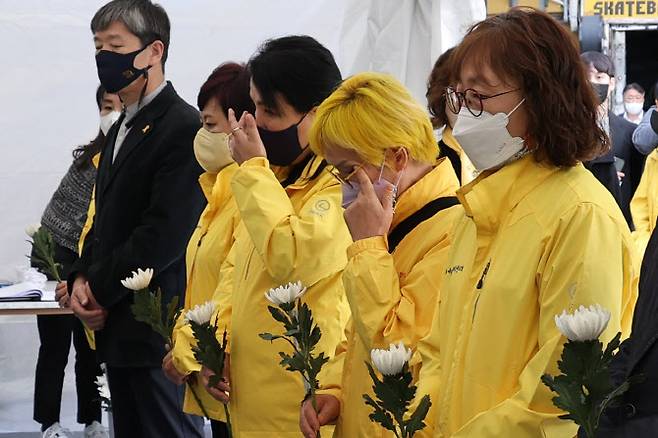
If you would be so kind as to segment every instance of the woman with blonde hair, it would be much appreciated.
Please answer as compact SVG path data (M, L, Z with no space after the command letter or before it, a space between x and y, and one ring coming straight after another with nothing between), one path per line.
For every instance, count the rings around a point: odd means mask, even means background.
M337 421L334 436L349 437L366 436L370 437L385 436L388 432L368 420L369 408L363 403L362 394L371 393L372 384L364 363L369 357L370 350L401 341L411 347L428 332L439 296L441 271L450 241L449 232L454 220L461 212L454 194L459 185L449 159L435 159L439 153L427 113L398 81L389 75L374 73L362 73L349 78L320 105L310 136L311 147L324 156L331 165L330 170L342 184L344 216L354 242L347 250L348 261L343 274L343 285L353 314L346 331L347 336L319 377L321 388L317 397L318 415L307 400L301 408L300 428L306 437L315 437L320 426Z

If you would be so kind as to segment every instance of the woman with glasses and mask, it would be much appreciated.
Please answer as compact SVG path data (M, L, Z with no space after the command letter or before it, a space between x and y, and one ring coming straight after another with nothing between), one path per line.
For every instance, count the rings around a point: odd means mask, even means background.
M346 262L346 249L352 241L343 219L340 183L326 171L326 162L309 148L309 131L314 120L317 106L339 85L342 77L330 51L309 36L289 36L265 42L247 64L251 77L250 94L255 106L255 117L248 113L235 115L233 110L229 110L232 155L239 166L230 182L230 189L241 218L235 234L235 242L219 274L220 281L214 297L219 306L218 324L228 332L230 358L225 369L224 381L208 390L216 399L229 404L234 437L299 437L298 406L306 395L301 377L281 368L279 352L292 353L291 347L283 342L266 342L257 335L264 332L281 333L284 327L270 315L265 294L269 289L299 281L308 288L303 300L311 309L322 334L316 353L332 355L342 336L349 313L340 278ZM205 368L201 374L207 386L210 373Z
M557 418L563 413L552 404L553 393L540 381L543 373L558 374L557 363L565 340L555 325L554 316L597 303L610 311L610 321L601 341L608 342L616 333L629 334L636 293L637 268L629 230L613 198L581 164L603 150L609 141L597 123L597 99L588 81L574 39L568 30L547 14L529 8L512 8L509 12L488 18L472 27L454 53L454 64L460 66L455 88L448 91L448 100L457 118L452 133L481 174L474 181L456 192L465 212L455 226L441 289L441 303L429 335L418 344L422 362L418 394L430 394L432 403L426 435L438 437L574 437L578 431L575 423Z
M342 187L346 221L354 242L347 250L348 262L343 273L343 282L352 313L345 340L319 377L321 388L317 396L318 415L308 400L302 406L300 424L304 436L313 438L322 425L337 421L334 437L373 437L388 436L383 427L367 420L371 409L363 403L363 393L373 396L371 380L364 362L369 361L371 348L387 348L390 343L403 342L411 348L429 331L441 287L441 268L445 262L450 241L450 228L462 212L454 195L459 184L449 159L436 160L437 150L431 124L424 110L401 84L391 76L377 73L360 73L348 79L319 107L311 135L311 147L326 158Z

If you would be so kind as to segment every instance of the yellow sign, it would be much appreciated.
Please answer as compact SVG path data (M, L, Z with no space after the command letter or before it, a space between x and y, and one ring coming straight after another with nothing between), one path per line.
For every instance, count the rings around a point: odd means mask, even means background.
M606 19L658 19L658 1L654 0L585 0L584 5L584 15L599 15Z

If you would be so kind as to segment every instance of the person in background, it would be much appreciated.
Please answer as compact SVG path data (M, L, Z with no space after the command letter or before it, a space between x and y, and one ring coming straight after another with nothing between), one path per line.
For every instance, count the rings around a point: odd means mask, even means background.
M658 218L658 149L658 112L656 108L658 104L658 81L654 86L653 91L656 98L654 104L645 113L640 123L633 134L634 147L641 153L647 156L643 173L639 185L631 202L631 211L635 226L634 237L639 253L643 255L649 239L655 229Z
M227 327L230 355L225 371L228 380L209 390L212 395L229 406L234 436L243 438L260 437L295 438L299 436L299 406L305 395L304 385L300 377L280 367L279 351L292 352L285 343L268 343L257 335L264 332L280 333L283 326L272 318L264 295L269 289L299 281L308 288L302 300L312 309L314 319L323 334L315 352L333 356L350 314L341 281L341 274L346 262L346 250L352 240L342 215L340 183L326 170L326 161L309 148L309 132L315 118L317 106L342 82L340 72L330 51L310 36L288 36L266 41L247 64L251 77L250 93L255 106L255 117L245 112L237 122L233 109L228 111L232 130L231 151L239 167L232 178L230 187L241 217L234 244L223 266L214 299L219 307L219 327ZM207 386L209 371L204 368L201 374Z
M186 257L187 281L184 310L188 310L211 299L219 280L219 271L234 241L233 235L239 222L239 214L230 190L230 182L238 167L231 157L228 141L231 130L228 121L228 109L232 108L239 113L254 113L254 106L249 94L249 75L244 65L228 62L216 68L201 87L197 100L203 124L194 141L195 157L205 171L198 180L208 203L188 244ZM168 378L177 384L186 383L194 388L210 418L213 438L228 437L222 404L209 395L196 374L202 369L192 353L193 337L190 326L185 323L183 315L179 320L174 331L172 349L163 360L163 369ZM184 412L200 416L204 415L189 387L185 393Z
M637 125L641 122L644 114L645 92L644 88L637 83L630 83L625 86L623 92L624 112L620 115L623 115L624 119Z
M99 9L91 21L99 79L107 90L118 94L125 107L122 117L111 127L101 154L96 183L94 222L85 239L81 255L71 269L68 280L72 311L95 333L96 349L100 361L106 363L109 388L112 400L114 430L117 437L203 437L203 419L182 413L183 388L168 381L161 369L166 350L164 340L146 324L136 320L131 309L135 294L120 282L139 269L154 269L149 287L161 290L163 303L169 303L175 295L183 303L185 286L185 248L206 202L197 182L201 170L194 156L193 140L200 127L199 112L178 96L170 82L165 81L164 70L169 48L170 22L164 9L148 0L113 0Z
M75 363L76 385L78 408L77 422L85 425L84 438L104 438L108 436L106 429L101 424L101 408L95 379L102 373L94 353L87 343L82 323L72 315L37 315L37 322L40 344L36 367L34 397L34 420L40 423L44 438L58 438L73 437L72 432L59 423L63 383L72 338L76 350ZM78 256L77 244L85 221L96 174L92 159L101 149L110 126L118 119L122 106L117 94L106 93L104 87L98 86L96 93L96 101L100 115L100 128L96 138L89 143L75 149L73 153L74 160L48 204L41 219L41 225L52 235L55 246L55 260L62 265L61 277L65 278ZM63 308L68 306L69 297L66 291L66 285L63 281L57 287L56 297Z
M586 68L589 78L601 102L598 109L599 123L610 139L611 147L609 152L584 164L614 196L622 211L630 230L634 229L630 206L631 200L639 184L644 165L644 156L635 149L632 138L636 126L622 117L612 113L610 105L616 83L613 62L609 57L601 53L590 51L582 54L581 58Z
M459 67L455 90L449 90L448 102L457 117L452 133L481 174L471 183L456 192L465 212L456 223L441 286L440 304L429 335L417 344L422 361L417 394L430 394L432 405L423 436L462 438L512 437L517 438L574 437L578 426L558 418L563 413L552 404L554 394L540 381L543 373L558 374L557 365L565 339L555 325L555 315L582 305L600 304L611 312L610 322L601 340L607 342L620 331L628 337L636 294L637 268L631 236L621 211L604 187L580 164L607 149L608 138L598 122L599 103L591 87L573 35L550 15L536 9L516 7L474 25L454 51L453 62Z
M455 115L448 111L445 95L445 90L451 86L451 78L454 70L450 62L450 57L455 48L451 48L444 52L437 60L429 76L426 95L432 124L435 129L440 130L441 138L439 142L439 158L447 157L451 163L461 185L465 185L475 178L477 173L464 152L457 142L452 134L452 128L456 119Z
M380 425L366 420L371 409L363 403L363 394L374 396L366 365L372 348L387 348L390 343L402 342L411 349L429 331L441 288L442 268L447 256L453 224L462 211L454 194L459 185L451 163L447 158L436 159L436 145L432 127L423 108L398 81L389 75L368 72L355 75L348 79L320 105L310 137L311 148L326 157L342 187L346 221L354 242L347 250L348 259L342 281L353 314L346 331L347 335L319 376L320 388L317 397L318 414L308 399L301 408L300 425L304 437L315 438L321 426L337 422L334 437L369 437L384 436L386 432Z

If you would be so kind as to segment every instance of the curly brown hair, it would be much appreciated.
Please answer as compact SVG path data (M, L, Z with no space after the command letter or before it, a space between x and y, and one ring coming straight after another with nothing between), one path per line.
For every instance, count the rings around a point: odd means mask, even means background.
M452 55L451 60L454 66L462 66L465 62L474 63L477 70L488 67L508 85L516 84L524 94L528 121L526 144L539 162L547 162L559 167L571 167L582 161L588 161L609 151L609 139L597 122L598 100L589 81L579 54L577 41L566 28L549 15L533 8L515 7L505 13L490 17L472 26L463 40Z
M445 89L452 84L453 70L451 60L451 56L455 48L450 48L438 57L428 79L426 96L428 103L428 109L431 116L431 121L434 128L438 128L447 124Z

